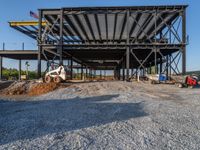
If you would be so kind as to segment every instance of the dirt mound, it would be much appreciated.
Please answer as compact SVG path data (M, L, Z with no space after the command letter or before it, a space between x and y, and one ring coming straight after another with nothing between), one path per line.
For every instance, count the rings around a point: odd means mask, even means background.
M7 95L18 95L27 94L29 90L34 83L29 81L16 81L14 82L8 87L4 89L3 89L1 93Z
M2 89L0 92L0 94L5 95L11 95L9 96L16 95L29 95L33 96L40 95L47 93L59 88L63 88L68 86L69 85L65 85L54 83L39 83L35 81L16 81L11 84L11 85L6 88Z
M0 91L10 86L14 81L0 81Z
M39 83L35 85L33 85L28 94L32 96L44 94L52 91L60 87L60 84L52 83Z

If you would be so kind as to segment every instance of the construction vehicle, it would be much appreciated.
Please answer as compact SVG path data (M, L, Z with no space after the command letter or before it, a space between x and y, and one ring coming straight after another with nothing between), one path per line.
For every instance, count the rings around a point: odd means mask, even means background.
M187 75L189 76L181 77L183 78L179 80L175 80L175 84L180 88L186 87L193 88L197 86L198 86L198 77L193 75Z
M62 65L58 65L60 66L55 67L57 66L53 66L49 67L49 69L50 70L46 71L44 79L45 82L48 83L52 82L59 83L66 80L70 74L70 72L68 68L69 67L65 67Z
M151 84L155 84L164 83L166 82L167 78L165 74L154 74L152 75L148 75L146 76L148 80L149 80Z

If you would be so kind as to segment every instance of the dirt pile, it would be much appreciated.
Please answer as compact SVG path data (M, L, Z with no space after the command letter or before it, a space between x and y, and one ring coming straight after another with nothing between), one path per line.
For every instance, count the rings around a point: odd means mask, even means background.
M28 94L32 96L44 94L52 91L60 87L60 84L52 83L39 83L34 85L33 85Z
M34 83L34 82L27 81L23 81L19 82L20 81L16 81L14 82L8 87L2 90L1 93L5 95L18 95L27 94L29 90Z
M63 88L69 86L67 85L60 84L54 83L39 83L36 81L15 81L6 88L0 90L0 94L5 95L11 95L9 96L18 95L28 95L32 96L41 95L50 92L59 88Z
M0 91L10 86L14 81L0 81Z

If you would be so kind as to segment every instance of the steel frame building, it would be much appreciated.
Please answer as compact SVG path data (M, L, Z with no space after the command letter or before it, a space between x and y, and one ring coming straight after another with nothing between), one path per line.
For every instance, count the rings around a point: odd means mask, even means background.
M177 5L173 6L139 6L117 7L82 7L72 8L50 9L39 9L39 22L10 22L11 27L38 41L38 51L9 51L0 51L0 56L18 59L34 59L38 60L38 76L41 77L41 60L51 61L58 60L62 64L64 60L71 60L70 66L72 70L73 62L74 61L81 64L82 68L89 68L95 70L107 69L114 70L115 79L120 79L122 73L122 78L128 80L140 71L144 73L164 73L168 75L175 74L186 74L186 47L187 43L186 26L186 11L187 5ZM182 57L182 62L180 61Z

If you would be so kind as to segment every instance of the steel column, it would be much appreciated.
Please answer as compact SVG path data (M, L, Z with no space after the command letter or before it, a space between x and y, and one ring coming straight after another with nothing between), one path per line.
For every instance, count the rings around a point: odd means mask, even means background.
M117 72L115 67L114 72L114 78L116 81L117 75L117 73L115 72Z
M102 79L102 70L100 70L100 79Z
M116 69L114 71L114 79L117 80L118 80L118 67L116 67Z
M38 64L37 68L38 73L38 77L41 77L41 57L47 59L55 59L63 63L64 59L72 58L75 62L80 58L78 63L86 65L91 68L100 69L112 69L120 63L120 68L126 69L124 74L123 79L129 80L132 67L140 69L142 68L146 72L147 68L150 69L149 65L151 61L153 67L155 64L155 73L161 72L163 69L166 73L166 70L161 66L159 50L165 51L162 56L163 62L163 67L165 62L164 58L171 53L179 50L182 55L182 73L186 72L186 48L185 44L187 43L186 36L186 14L185 10L186 6L177 7L175 6L165 7L150 7L140 7L133 8L129 7L125 8L124 7L114 8L99 8L99 10L92 8L64 8L53 10L54 9L48 10L44 9L39 10L39 21L38 25L39 29L34 29L33 34L29 30L23 34L32 34L36 37L34 38L38 40ZM172 37L167 33L171 34L175 28L173 26L177 17L182 19L182 36L182 40L176 42L172 42ZM167 67L169 73L169 67L171 62L168 58ZM113 28L113 34L111 38L109 28ZM25 32L27 27L15 26L24 30ZM149 50L152 50L148 57L145 57ZM165 31L168 28L173 27L173 30ZM175 32L175 36L179 32L178 28ZM8 57L14 57L18 59L17 56L11 55ZM116 31L118 26L120 27L120 31ZM105 60L105 62L95 61L98 60ZM114 75L117 76L117 67ZM105 20L102 20L104 17L102 13L105 15ZM144 19L142 24L140 18ZM179 63L176 63L176 70ZM111 13L113 17L110 21ZM35 54L33 59L37 59ZM160 39L156 38L160 35ZM104 53L108 48L108 52ZM95 60L94 64L91 60ZM94 36L94 33L99 34ZM153 51L155 54L155 60L154 57ZM124 65L121 65L122 60ZM119 21L121 17L122 22ZM38 31L38 37L36 35ZM82 48L85 51L81 51ZM133 62L135 64L129 64Z
M182 74L185 74L186 72L186 44L185 46L186 42L186 9L184 9L182 13L182 42L183 46L182 53Z
M39 16L38 31L38 38L39 42L38 40L39 45L38 50L38 58L37 73L39 79L41 76L41 59L42 45L41 47L42 41L42 19L43 15L42 14L42 10L39 10Z
M63 65L63 60L62 56L63 50L63 21L64 11L65 10L61 9L60 14L60 40L59 53L60 57L59 61L60 65Z
M21 80L21 59L19 59L19 75L18 79ZM24 43L22 43L22 50L24 50Z
M81 64L81 80L83 80L83 64Z
M166 60L166 66L167 68L166 70L167 80L169 76L169 68L168 70L169 66L169 55L165 56L167 57Z
M168 66L169 68L169 74L171 77L172 73L172 55L170 53L169 58L170 66Z
M18 79L21 80L21 58L19 61L19 72L18 77L19 75Z
M136 72L136 79L138 76L138 71L139 69L137 67Z
M162 57L160 57L160 75L162 73L163 67Z
M133 74L133 68L131 68L131 78Z
M150 67L149 74L152 74L152 63L150 61Z
M155 64L154 62L155 66L155 74L159 73L158 72L157 63L157 48L156 46L154 50L155 58ZM155 30L156 28L157 30L157 9L154 14L154 20ZM155 31L154 37L155 39L155 43L157 43L156 37L157 33L156 30Z
M154 62L155 68L154 67L155 71L154 69L156 75L157 71L157 49L155 47L154 52L155 58Z
M71 71L70 72L70 78L72 81L73 77L73 59L71 58L70 64L71 62L70 67Z
M2 80L3 70L3 58L4 57L0 56L0 80ZM3 43L3 49L1 50L5 50L5 43Z
M118 66L118 80L120 80L121 79L120 68Z
M126 80L129 81L129 76L130 62L130 48L131 47L127 46L126 51ZM127 41L126 42L128 46L130 42L129 38L130 34L129 31L130 33L129 26L129 19L130 13L128 9L127 13L127 17L125 18L127 18L126 22L127 34Z
M4 57L0 56L0 80L2 80L2 76L3 66L2 68L3 64L3 58Z
M89 78L92 79L92 69L90 67L89 72Z
M88 78L88 67L86 65L86 78Z
M127 82L129 80L129 76L130 62L130 50L128 46L127 45L126 56L126 78Z
M125 63L123 61L122 72L122 76L124 82L125 79Z

